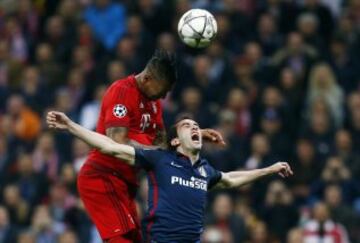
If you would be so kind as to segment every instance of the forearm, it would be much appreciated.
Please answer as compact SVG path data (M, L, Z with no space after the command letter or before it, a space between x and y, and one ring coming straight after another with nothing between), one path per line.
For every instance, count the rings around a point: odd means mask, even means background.
M162 148L161 146L153 145L145 145L137 142L137 141L129 139L127 143L129 145L135 148L148 149L153 149L151 150Z
M250 183L259 179L266 176L275 173L268 167L266 168L258 169L246 171L236 171L225 173L223 174L223 178L222 182L223 186L221 187L237 187Z
M83 141L92 147L97 149L101 152L124 160L131 164L133 164L135 152L133 147L127 145L119 144L114 141L110 138L106 136L96 132L87 129L74 122L70 122L68 129L69 132Z

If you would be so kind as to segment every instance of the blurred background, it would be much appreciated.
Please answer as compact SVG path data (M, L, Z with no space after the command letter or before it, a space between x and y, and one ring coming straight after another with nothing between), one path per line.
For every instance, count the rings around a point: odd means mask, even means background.
M41 243L93 243L101 241L95 228L86 214L76 189L76 176L90 149L87 145L65 133L55 133L47 129L44 122L45 113L51 109L64 112L88 129L95 129L100 103L106 87L114 81L141 70L156 47L178 52L180 80L171 94L163 102L165 123L169 126L180 112L191 113L202 127L212 127L222 132L228 145L226 149L205 145L204 155L220 170L254 169L266 166L278 160L289 161L296 175L286 181L274 176L236 190L210 193L205 222L206 226L202 241L207 243L344 242L360 242L360 0L135 0L0 0L0 242ZM190 8L205 8L212 12L218 21L218 36L211 46L202 50L190 49L181 44L176 31L178 18ZM146 208L147 184L143 174L137 202L142 217Z

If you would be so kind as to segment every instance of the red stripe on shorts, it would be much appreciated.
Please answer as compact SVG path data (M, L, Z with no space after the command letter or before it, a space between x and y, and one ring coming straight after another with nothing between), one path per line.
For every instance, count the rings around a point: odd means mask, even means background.
M107 187L108 193L107 193L111 202L116 210L117 213L116 213L120 224L124 226L129 227L127 219L125 218L123 213L120 213L123 211L122 207L118 204L119 199L116 194L113 185L109 179L105 176L103 176L103 179L105 187Z

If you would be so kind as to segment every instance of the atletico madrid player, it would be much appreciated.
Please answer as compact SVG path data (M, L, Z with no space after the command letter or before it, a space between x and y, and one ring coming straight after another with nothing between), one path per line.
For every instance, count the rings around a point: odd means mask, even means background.
M195 121L185 117L178 121L171 129L168 137L169 149L165 150L138 149L124 144L117 144L106 136L90 131L71 121L65 114L58 112L48 112L47 121L51 128L65 129L90 145L99 149L105 153L121 159L130 165L138 165L146 170L149 183L148 204L149 208L143 223L144 234L146 242L153 243L200 243L200 236L203 230L203 220L207 191L214 188L222 188L237 187L259 179L265 176L277 173L283 177L291 176L293 172L287 162L279 162L265 168L246 171L221 172L213 168L206 160L199 156L202 145L202 139L199 126Z
M96 131L109 137L119 143L125 143L135 147L154 146L166 146L166 136L162 116L162 110L159 99L165 97L177 79L176 62L174 54L159 49L149 61L143 71L136 75L132 75L124 79L115 81L106 92L102 103ZM78 181L78 188L80 196L90 217L96 226L103 240L107 242L141 242L140 229L134 199L138 185L136 177L137 169L116 158L106 155L95 149L91 151L86 162L79 172ZM204 137L220 144L224 144L221 135L212 129L206 129L201 132Z

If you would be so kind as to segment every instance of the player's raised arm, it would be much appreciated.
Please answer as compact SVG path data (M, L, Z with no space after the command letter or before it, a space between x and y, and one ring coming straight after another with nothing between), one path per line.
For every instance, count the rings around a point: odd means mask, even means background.
M63 113L61 112L52 111L47 114L47 123L50 128L65 130L69 131L70 133L79 138L91 146L99 150L105 154L111 155L118 158L123 160L132 166L135 162L135 150L133 147L123 144L117 143L110 138L101 134L91 131L85 128L74 122Z
M216 188L228 188L241 186L252 182L263 177L274 174L279 174L282 178L287 177L294 174L287 162L278 162L265 168L246 171L235 171L224 173L222 173L222 177L215 187Z

